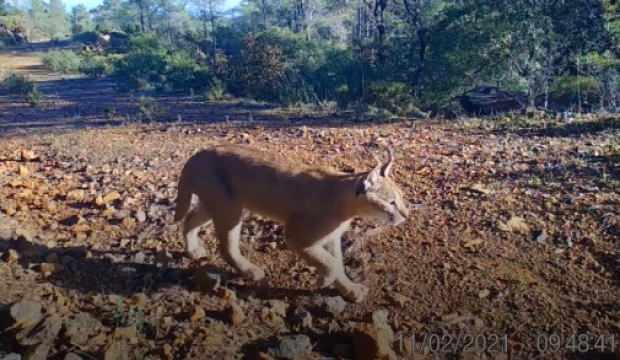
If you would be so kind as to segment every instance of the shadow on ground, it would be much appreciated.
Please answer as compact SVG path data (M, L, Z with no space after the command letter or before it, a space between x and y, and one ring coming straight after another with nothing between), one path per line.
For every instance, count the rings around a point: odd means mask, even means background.
M348 126L361 123L352 112L344 112L336 114L307 114L296 112L276 112L275 106L240 100L216 102L202 100L202 96L191 96L184 94L132 93L121 91L113 79L61 78L36 82L38 88L44 96L40 103L35 107L29 105L23 97L10 95L0 92L0 134L35 131L41 132L91 127L120 125L133 122L157 122L161 123L176 122L183 124L194 124L220 122L254 122L262 125L283 127L288 126Z
M260 283L247 285L237 281L238 275L211 265L181 266L183 253L152 252L146 251L104 251L90 249L84 246L51 248L20 238L16 240L0 240L0 253L13 249L19 254L18 264L24 269L38 269L51 257L55 257L62 268L45 279L57 287L77 290L85 294L114 294L128 296L142 292L146 293L173 286L182 286L189 290L196 289L197 285L193 278L198 271L206 271L220 275L226 286L234 290L241 297L252 296L261 299L282 299L300 296L311 296L317 294L314 290L267 287ZM318 292L326 296L335 294L335 290L327 289ZM147 264L143 259L150 259Z
M591 121L559 122L554 122L546 127L544 124L534 127L515 127L503 128L492 132L497 135L514 134L526 137L549 137L554 138L567 137L571 137L575 138L587 135L594 135L605 132L612 131L620 131L620 118L612 116L607 117L601 117Z

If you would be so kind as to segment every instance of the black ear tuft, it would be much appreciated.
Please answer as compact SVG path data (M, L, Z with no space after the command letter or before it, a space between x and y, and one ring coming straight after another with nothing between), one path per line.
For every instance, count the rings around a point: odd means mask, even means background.
M357 185L356 184L355 195L357 196L361 195L367 192L365 186L364 181L359 181Z

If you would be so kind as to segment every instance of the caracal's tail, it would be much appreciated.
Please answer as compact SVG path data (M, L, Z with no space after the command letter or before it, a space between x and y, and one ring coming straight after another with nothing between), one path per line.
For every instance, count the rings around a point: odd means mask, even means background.
M190 180L186 174L187 170L185 166L181 172L180 178L178 184L178 192L176 202L176 208L175 212L174 221L177 222L184 218L190 208L191 202L192 193L190 187L188 183Z

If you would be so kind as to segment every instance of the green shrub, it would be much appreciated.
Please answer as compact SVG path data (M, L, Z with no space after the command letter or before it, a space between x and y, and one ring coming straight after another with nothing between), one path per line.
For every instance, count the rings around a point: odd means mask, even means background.
M29 103L33 107L39 104L43 96L38 90L35 84L30 80L23 75L15 74L11 74L0 83L0 87L6 90L9 94L23 96L25 101Z
M130 37L129 50L126 56L115 63L114 73L117 78L125 83L130 90L156 90L161 91L180 90L189 92L191 90L205 90L211 85L212 75L208 67L197 62L190 52L167 48L156 36L149 34L141 34Z
M77 54L72 51L68 50L54 50L47 53L43 56L43 64L49 69L53 71L67 74L70 73L76 73L80 71L81 57Z
M240 80L244 87L246 93L253 98L260 100L273 101L281 101L280 95L286 72L286 64L284 55L282 49L275 44L271 44L263 39L258 38L254 36L248 36L245 40L242 52L242 62L240 65Z
M41 101L43 97L42 93L35 87L34 89L25 95L25 99L27 103L28 102L30 106L34 107L38 106Z
M9 94L18 95L26 95L31 92L35 90L35 84L30 80L24 76L19 74L10 74L7 78L2 81L2 86Z
M79 69L80 72L92 78L99 78L108 75L112 74L114 68L113 64L116 58L110 56L100 55L85 55L82 60Z
M565 105L575 104L579 101L579 97L581 97L582 104L592 104L598 101L601 91L602 86L599 80L593 77L585 76L563 76L556 80L552 88L551 94L552 100Z
M207 92L206 96L207 100L212 101L220 101L225 99L226 97L226 92L224 87L221 81L217 80L215 80Z
M400 115L405 115L419 111L415 104L415 99L411 94L411 90L408 85L400 82L374 82L369 87L366 97L366 101L370 104L380 109L383 109L393 114Z
M346 109L352 100L351 92L350 91L348 84L344 84L339 86L336 88L336 96L335 94L337 104L339 108L344 109Z
M189 53L185 51L178 51L166 57L166 61L165 80L164 87L170 90L182 90L187 91L204 90L209 88L213 81L212 75L207 66L198 64L193 56Z
M150 97L140 96L138 100L138 108L141 121L145 122L149 122L154 121L157 117L163 113L163 109L159 105L156 100Z
M347 107L349 103L361 97L363 84L369 80L368 76L361 76L362 66L354 51L332 44L310 40L303 34L297 34L287 30L274 28L246 36L240 47L240 53L227 52L226 71L218 74L218 78L225 82L226 89L236 96L245 97L287 105L298 103L315 104L324 101L336 101L341 108Z
M125 81L129 89L138 90L153 90L165 80L166 61L167 51L154 35L148 34L133 36L130 40L129 49L127 56L119 60L115 67L115 74L120 80Z

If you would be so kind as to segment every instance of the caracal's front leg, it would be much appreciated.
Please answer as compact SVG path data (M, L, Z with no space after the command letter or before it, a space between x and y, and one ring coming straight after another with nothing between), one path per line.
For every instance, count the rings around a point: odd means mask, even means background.
M367 296L368 288L361 284L355 283L349 279L343 271L343 267L338 265L335 258L321 245L316 245L311 247L303 249L300 252L301 256L312 265L318 268L322 273L327 274L324 278L328 279L335 276L335 280L334 282L337 289L345 299L355 302L360 302Z
M241 207L230 204L223 204L218 204L219 210L214 215L214 222L215 232L218 239L221 253L225 260L233 267L245 277L257 281L262 280L265 275L264 271L260 268L252 263L240 253L240 241L242 221L241 220Z
M196 208L191 211L186 217L183 224L183 232L185 243L185 250L188 256L193 259L198 259L207 256L207 251L198 235L201 226L205 224L210 220L210 216L208 212L201 203Z
M340 238L342 234L348 226L348 222L343 223L336 227L332 232L325 236L312 239L312 237L317 235L308 230L311 223L316 229L318 221L312 224L312 219L303 219L305 220L291 221L287 224L287 241L290 248L296 251L311 265L317 268L322 278L321 283L322 286L327 286L333 283L342 295L349 300L356 302L360 302L366 297L368 290L364 285L355 283L350 280L345 273L342 258ZM325 247L331 248L329 252Z
M335 258L336 271L329 273L321 274L320 287L324 288L329 286L333 284L336 280L338 273L346 274L345 271L342 252L341 236L340 232L336 234L333 234L332 238L327 241L325 245L325 249Z

